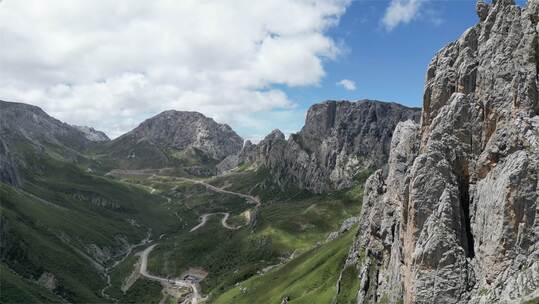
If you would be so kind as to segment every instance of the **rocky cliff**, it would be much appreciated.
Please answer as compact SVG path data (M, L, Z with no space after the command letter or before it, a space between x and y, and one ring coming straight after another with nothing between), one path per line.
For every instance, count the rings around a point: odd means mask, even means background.
M480 22L465 32L459 39L440 50L428 67L421 123L400 123L394 133L387 172L377 171L366 183L359 233L347 261L347 265L356 265L359 274L360 286L357 296L357 303L517 303L539 298L539 83L538 77L539 57L539 0L530 0L526 7L519 7L511 0L497 0L490 4L478 2L477 10Z
M208 161L219 161L230 155L238 153L243 145L243 139L238 135L226 124L220 124L200 113L169 110L159 114L142 122L138 127L103 146L103 150L117 160L122 167L141 169L142 168L159 168L171 165L173 158L208 158Z
M362 100L357 102L341 101L328 101L314 105L308 110L305 124L301 131L286 139L283 133L278 130L273 131L257 145L256 152L250 147L246 149L243 158L248 159L254 159L257 165L267 167L270 171L275 182L280 185L290 185L318 193L333 190L341 189L352 185L355 177L359 171L381 167L386 163L393 131L398 122L409 120L419 120L420 110L403 106L398 104L367 100Z

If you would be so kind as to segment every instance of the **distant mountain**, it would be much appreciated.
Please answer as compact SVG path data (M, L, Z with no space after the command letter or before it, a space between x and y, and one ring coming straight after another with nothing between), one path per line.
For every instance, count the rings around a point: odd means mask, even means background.
M147 237L149 231L157 232L178 221L170 212L161 205L163 199L139 188L123 184L103 176L100 163L87 153L97 144L87 139L86 134L76 128L51 117L38 107L25 104L0 101L0 286L0 303L102 303L107 301L98 291L106 285L106 267L116 256L126 253L129 247ZM173 224L176 231L180 226Z
M49 144L62 146L77 150L81 150L87 147L90 142L85 136L85 134L76 128L66 123L60 121L50 116L39 107L22 103L0 101L0 132L3 134L2 139L13 135L19 135L30 141L33 145L44 145Z
M269 168L273 179L280 185L290 185L309 190L317 193L349 187L354 184L354 179L360 171L379 168L387 162L393 130L399 122L408 120L419 121L420 115L420 108L409 108L398 104L369 100L361 100L356 102L342 101L328 101L313 105L308 111L305 125L299 133L292 134L287 140L282 132L275 130L260 142L255 149L249 144L236 156L231 157L223 162L220 167L226 169L244 163L250 163Z
M110 141L110 139L104 132L96 130L94 128L86 126L81 126L73 125L73 127L74 127L83 133L87 139L91 141L96 142Z
M91 143L85 136L85 134L69 124L64 123L50 116L38 107L21 103L0 101L0 181L14 185L20 184L22 180L21 169L32 169L27 167L28 159L36 155L48 154L71 161L75 161L83 158L80 153L89 147Z
M141 123L138 127L103 146L101 150L111 158L117 168L132 169L161 168L169 166L179 166L184 167L196 174L210 175L216 172L211 167L226 157L240 151L243 145L243 139L238 135L226 124L220 124L200 113L176 111L171 110L163 112ZM199 167L208 164L212 166L203 168Z

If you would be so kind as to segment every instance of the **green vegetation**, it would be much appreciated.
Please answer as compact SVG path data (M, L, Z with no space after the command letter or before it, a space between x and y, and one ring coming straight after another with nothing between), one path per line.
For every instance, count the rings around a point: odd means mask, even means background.
M190 211L182 206L168 207L165 198L151 194L139 187L116 181L88 173L81 162L70 162L63 160L49 149L46 154L34 153L31 147L21 141L17 147L25 157L24 183L22 188L16 188L0 183L0 220L3 242L0 260L5 270L0 275L2 282L7 280L15 282L9 278L10 271L16 272L22 281L33 284L45 272L53 273L58 283L54 293L71 302L86 303L104 303L100 291L105 285L102 263L92 247L110 250L113 254L120 253L126 241L134 245L144 238L151 229L153 235L184 229L177 214L188 215ZM29 294L38 297L41 293L37 288L26 288ZM26 303L44 302L38 298L28 297ZM23 285L12 283L12 288Z
M162 296L161 292L162 288L160 283L148 280L141 278L136 281L126 293L126 294L119 298L119 303L131 304L141 304L139 303L150 304L159 303Z
M226 230L221 226L218 218L212 216L207 225L192 233L176 235L162 240L150 255L148 268L151 272L164 276L177 277L189 267L200 267L211 273L202 283L203 291L216 290L223 291L231 287L237 282L244 280L255 274L257 270L271 262L275 264L278 254L272 250L271 239L263 236L252 234L246 229L235 231Z
M355 265L348 265L343 271L341 277L339 289L339 294L337 295L337 299L336 303L343 304L355 304L357 300L356 300L358 289L359 291L360 283L358 273Z
M86 156L60 146L48 145L45 153L38 153L27 142L19 141L13 148L25 156L24 185L19 189L0 183L0 231L5 241L2 245L0 280L9 292L1 294L3 302L19 300L26 303L54 302L62 298L70 302L101 303L109 301L100 294L106 283L103 269L121 256L126 244L137 244L151 232L152 240L163 236L149 258L149 271L164 276L178 276L189 267L201 267L210 273L201 283L203 292L218 296L234 288L236 284L258 277L260 270L303 252L310 256L326 256L328 263L319 260L321 271L310 270L311 281L318 287L295 285L297 289L306 288L307 292L299 297L307 301L313 297L333 297L336 281L329 271L330 265L338 264L339 251L312 249L331 232L337 230L344 219L359 214L362 187L321 195L316 195L297 189L282 189L271 182L267 169L254 170L246 167L231 174L211 179L207 182L231 191L258 196L262 202L257 214L257 223L253 230L247 227L237 230L223 229L220 216L212 216L203 228L189 234L203 213L230 212L228 223L234 226L245 225L244 211L254 211L254 205L235 195L213 192L203 186L171 176L151 175L127 176L117 179L101 176L106 172L109 160L97 154ZM120 290L122 283L131 273L137 257L130 255L111 272L111 286L105 291L121 303L151 303L160 300L160 284L139 278L125 294ZM178 152L167 151L174 160L183 166L195 166L200 162L214 166L195 151ZM52 293L34 283L45 272L52 273L59 283ZM102 248L119 256L102 263L99 253ZM183 169L178 168L166 173L172 175L184 175ZM64 159L67 154L74 159ZM327 280L326 286L318 284Z
M336 293L336 283L355 233L353 229L337 239L309 251L297 258L265 274L251 278L216 298L214 303L218 304L231 303L239 304L244 303L277 303L286 296L291 304L332 303Z
M71 213L67 210L60 207L53 207L42 201L26 194L19 193L0 183L0 197L2 197L2 213L4 229L7 231L2 260L9 268L27 279L37 280L44 271L52 273L56 276L61 287L60 294L74 302L100 302L98 290L103 287L104 283L98 272L87 259L78 252L73 245L68 244L61 239L61 227L69 227L71 221L66 223L62 220L68 219ZM54 213L58 213L58 221L55 226L49 227L50 219L54 219ZM1 272L3 277L9 272ZM43 215L43 222L39 219Z
M135 270L135 265L139 259L139 257L132 254L123 261L112 270L110 274L110 280L111 286L106 289L106 293L110 296L117 299L121 299L124 295L121 289L123 283L125 279L129 277Z
M62 303L61 299L46 289L31 281L25 279L9 270L6 266L0 263L0 303Z
M204 293L218 294L251 277L264 268L278 263L292 254L297 255L311 249L319 242L324 240L330 232L337 230L344 219L358 215L361 207L362 188L358 187L322 195L317 195L298 190L289 192L283 192L267 182L267 171L247 171L211 179L211 183L231 191L263 197L255 229L251 231L247 227L234 231L224 229L221 224L221 216L211 216L205 226L192 233L172 233L163 239L149 257L149 268L151 272L167 277L177 277L190 267L199 267L209 271L209 275L202 283ZM254 207L243 199L233 195L210 192L203 186L169 177L160 177L137 181L149 185L163 194L173 198L174 203L186 206L198 214L227 211L232 213L228 224L237 225L245 223L241 212Z

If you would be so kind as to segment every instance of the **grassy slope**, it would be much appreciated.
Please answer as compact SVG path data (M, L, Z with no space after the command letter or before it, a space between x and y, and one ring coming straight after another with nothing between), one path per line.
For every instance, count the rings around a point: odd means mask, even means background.
M149 227L155 235L171 231L178 231L181 227L176 215L167 208L165 198L152 195L140 188L87 173L77 164L66 162L53 155L38 155L27 153L25 163L30 172L26 172L25 183L21 189L16 189L4 184L0 184L0 207L4 241L1 256L2 264L27 279L36 281L44 271L53 273L57 277L59 284L56 293L73 302L105 302L98 292L105 285L104 278L88 259L81 254L89 244L95 244L100 247L107 247L117 251L121 246L116 237L123 236L131 243L136 243L146 236ZM127 219L134 219L141 226L132 226ZM7 272L3 272L0 276L3 280L7 280ZM4 292L4 296L17 296L14 294Z
M339 293L336 300L336 303L343 304L357 304L357 293L360 287L359 275L358 274L355 265L350 265L343 270L342 275L340 282L340 286Z
M0 263L0 303L61 303L61 299L36 283L25 279L10 270L4 265Z
M7 228L8 250L3 250L2 263L15 270L27 279L35 280L45 271L52 272L59 280L59 287L55 292L74 302L105 302L98 292L104 285L104 279L78 251L85 251L88 244L118 249L117 235L125 236L131 243L136 243L145 236L149 227L155 236L167 234L150 258L150 270L160 274L174 276L191 266L200 266L210 271L210 275L203 283L204 291L219 294L255 274L261 268L273 264L297 249L305 251L338 227L343 219L358 214L360 190L340 192L328 195L314 195L294 189L284 192L268 181L266 171L246 171L212 180L217 186L229 185L230 190L258 195L263 202L257 227L253 232L246 229L229 231L222 228L219 217L212 217L207 226L192 234L186 232L197 223L199 215L208 212L230 211L234 222L241 222L240 213L253 206L238 197L209 192L203 187L171 179L151 179L115 181L85 172L88 167L97 168L101 174L103 166L88 157L65 161L61 147L48 147L47 154L34 153L28 144L20 142L13 148L25 155L26 181L22 189L16 190L6 185L0 187L2 220ZM121 299L126 301L141 288L146 288L148 283L138 283ZM114 277L111 293L117 292L122 280ZM70 237L69 245L62 241L61 235ZM127 219L134 219L140 226L130 224ZM175 155L185 162L186 155Z
M331 303L336 293L336 283L345 258L353 239L354 231L351 230L338 239L311 250L288 263L263 275L254 277L242 283L218 297L213 302L217 304L232 303L238 304L245 303L279 303L285 296L290 298L289 304Z
M263 197L258 223L254 231L243 229L236 231L224 230L220 224L220 217L211 217L207 225L195 232L174 234L163 239L150 255L149 268L152 272L167 276L178 276L189 267L201 267L209 271L210 275L202 283L204 293L218 294L227 290L237 283L249 278L268 265L274 265L294 252L298 253L310 249L318 242L325 239L330 232L337 230L344 219L359 214L362 191L361 187L323 195L314 195L299 191L281 192L267 184L259 186L265 182L264 173L247 171L241 173L215 179L210 181L219 186L228 185L227 189L234 191L253 194ZM244 209L253 206L246 206L244 201L225 204L218 203L224 194L210 194L206 191L197 193L197 186L187 185L183 182L176 185L176 191L180 192L179 197L186 198L197 208L209 211L208 207L191 201L199 201L198 195L204 198L202 201L218 210L225 208L238 214ZM153 187L161 189L171 189L172 185L164 186L153 183ZM182 199L176 200L182 204Z

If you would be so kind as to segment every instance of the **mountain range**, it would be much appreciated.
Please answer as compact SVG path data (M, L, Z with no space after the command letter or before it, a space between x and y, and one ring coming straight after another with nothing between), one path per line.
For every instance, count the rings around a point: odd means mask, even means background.
M539 303L539 1L531 0L522 8L510 0L498 0L491 3L477 2L478 23L436 54L427 68L422 109L374 100L325 101L309 107L303 129L288 136L275 129L258 143L244 141L232 128L196 112L168 110L150 118L132 130L112 140L92 127L68 125L29 104L0 101L0 302L5 303L291 303Z

